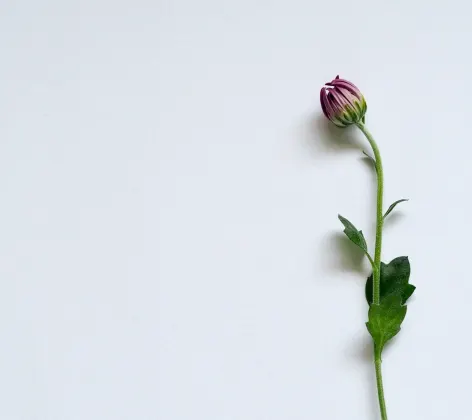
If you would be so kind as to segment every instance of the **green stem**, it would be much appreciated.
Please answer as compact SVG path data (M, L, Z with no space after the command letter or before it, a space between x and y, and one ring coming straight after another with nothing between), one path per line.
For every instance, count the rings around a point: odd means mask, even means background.
M383 170L381 156L377 145L372 135L362 123L357 123L359 129L364 133L372 148L375 157L377 177L377 198L376 221L376 233L374 258L373 277L373 303L378 305L380 302L380 276L381 256L382 240L383 218Z
M367 129L363 123L356 124L364 134L370 144L374 154L377 177L377 194L376 217L376 229L375 250L373 268L373 304L380 305L380 279L381 257L382 240L383 218L383 168L380 153L377 145L372 135ZM383 386L381 366L382 362L381 357L381 350L374 345L375 363L378 397L381 415L382 420L387 420L387 414Z
M387 417L386 405L385 402L383 385L381 365L382 364L381 355L381 350L380 352L374 344L375 362L375 368L377 384L378 397L381 415L382 420L388 420Z

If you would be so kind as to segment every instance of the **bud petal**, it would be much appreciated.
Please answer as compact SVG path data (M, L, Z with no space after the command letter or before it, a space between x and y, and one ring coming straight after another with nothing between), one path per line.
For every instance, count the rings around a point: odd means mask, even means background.
M364 97L358 88L352 83L344 79L340 79L338 75L334 80L325 84L320 93L320 102L324 115L337 126L343 127L363 121L367 109L367 105Z

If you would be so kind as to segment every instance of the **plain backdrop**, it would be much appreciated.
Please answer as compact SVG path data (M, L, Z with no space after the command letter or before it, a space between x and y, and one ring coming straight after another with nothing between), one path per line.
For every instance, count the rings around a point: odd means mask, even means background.
M374 232L375 174L361 152L369 146L356 130L331 128L320 115L319 88L338 74L358 84L368 100L367 125L378 141L384 159L386 204L407 197L385 225L383 260L408 254L417 291L400 335L384 354L384 377L389 416L392 420L470 419L470 376L472 372L470 247L472 83L470 4L463 0L431 1L213 0L3 0L0 9L1 59L0 78L0 419L14 420L379 420L369 338L365 326L367 311L363 288L370 267L342 234L339 212L365 231L371 249Z

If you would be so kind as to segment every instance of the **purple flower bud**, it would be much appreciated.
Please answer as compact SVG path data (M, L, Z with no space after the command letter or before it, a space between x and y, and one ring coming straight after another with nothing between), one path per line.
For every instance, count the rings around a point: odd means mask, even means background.
M338 75L335 79L325 85L320 92L320 100L322 109L326 117L336 125L340 127L345 127L352 124L363 122L365 114L367 109L367 105L364 97L358 88L352 83L344 79L340 79Z

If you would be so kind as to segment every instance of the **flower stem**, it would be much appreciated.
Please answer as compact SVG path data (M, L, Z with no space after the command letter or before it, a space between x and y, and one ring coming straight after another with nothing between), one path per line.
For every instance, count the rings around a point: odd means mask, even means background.
M386 405L385 402L383 385L381 365L382 363L381 356L381 352L374 344L375 362L375 368L377 384L378 397L381 415L382 420L388 420L387 417Z
M367 129L363 123L357 123L359 129L363 132L370 144L374 153L377 176L377 198L376 221L376 233L374 258L373 277L373 303L378 305L380 302L380 276L381 256L382 240L383 218L383 170L381 156L377 145L371 134Z
M383 168L380 153L377 145L372 135L367 129L363 123L358 123L357 126L363 133L369 142L374 153L377 178L377 193L376 216L376 230L375 249L373 269L373 305L380 305L380 279L381 257L382 240L383 218ZM379 403L382 420L387 420L387 413L384 395L381 365L381 349L374 345L374 359Z

